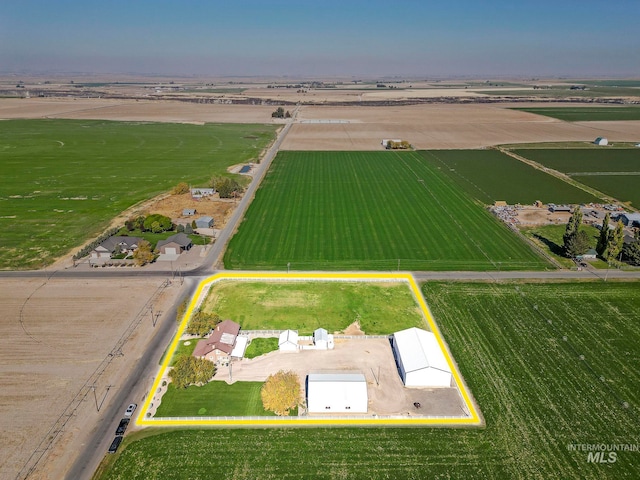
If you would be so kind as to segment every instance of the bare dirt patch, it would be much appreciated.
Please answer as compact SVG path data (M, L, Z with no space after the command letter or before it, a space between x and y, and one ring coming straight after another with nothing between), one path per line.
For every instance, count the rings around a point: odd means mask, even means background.
M0 279L0 302L3 306L3 314L0 318L0 437L3 458L0 464L0 478L16 478L37 448L49 445L41 444L79 394L80 399L60 434L29 478L62 478L95 424L104 420L96 410L93 394L86 384L107 357L113 359L95 383L98 402L104 397L103 415L119 387L120 380L140 357L154 331L150 322L139 323L115 355L108 357L123 335L137 318L146 303L158 289L163 280L136 278L134 282L126 279ZM168 309L177 291L177 285L161 292L154 302L157 309ZM107 395L107 385L113 385Z
M365 335L365 332L362 331L360 325L358 321L355 321L352 323L346 328L343 330L344 335Z

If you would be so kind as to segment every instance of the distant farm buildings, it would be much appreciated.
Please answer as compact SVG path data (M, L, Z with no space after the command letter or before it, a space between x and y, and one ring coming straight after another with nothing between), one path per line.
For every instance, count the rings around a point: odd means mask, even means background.
M368 409L368 398L366 377L360 372L349 372L347 373L315 373L307 375L307 406L309 413L366 413Z
M406 387L450 387L452 382L452 373L445 356L434 334L425 330L414 327L394 333L391 340L393 352L401 379Z
M548 205L548 207L549 211L554 213L561 212L566 212L570 213L572 208L568 205L557 205L552 203Z
M384 139L380 142L385 149L410 149L411 145L408 141L400 139Z
M607 138L603 137L597 137L594 142L594 144L602 146L606 146L609 143Z
M212 196L215 192L215 189L211 188L200 188L196 187L198 188L191 188L190 191L192 198L196 199L200 199L206 197Z

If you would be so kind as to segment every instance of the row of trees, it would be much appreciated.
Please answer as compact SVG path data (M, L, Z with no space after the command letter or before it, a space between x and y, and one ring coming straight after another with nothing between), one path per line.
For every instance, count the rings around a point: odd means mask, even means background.
M125 228L130 232L137 230L144 232L148 232L159 233L173 230L175 227L170 218L160 214L149 214L151 215L132 217L125 221Z
M609 229L610 216L608 212L604 218L596 248L598 255L606 261L610 261L618 258L622 251L624 244L624 227L621 221L618 221L614 230Z
M216 176L212 178L210 183L212 188L214 188L218 193L220 198L233 198L242 192L242 187L237 181L232 178L224 176Z
M272 117L275 118L291 118L291 113L287 109L286 113L283 108L284 107L279 107L273 112L272 113Z
M212 330L220 323L220 319L217 314L204 312L204 311L200 309L193 313L185 330L187 334L194 335L203 336L207 334Z
M615 228L611 229L609 226L611 220L609 212L607 213L602 224L596 247L596 251L600 258L608 262L619 260L623 260L631 265L640 266L640 230L636 230L634 242L624 244L624 226L621 221L617 222ZM582 212L580 208L576 208L568 222L563 237L563 243L564 251L566 256L572 258L585 253L589 250L591 244L589 236L585 231L580 228L582 224L583 216Z

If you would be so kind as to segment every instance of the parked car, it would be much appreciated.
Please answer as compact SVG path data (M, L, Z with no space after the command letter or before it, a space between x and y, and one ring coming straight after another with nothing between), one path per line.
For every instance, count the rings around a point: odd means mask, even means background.
M125 418L121 419L115 433L118 437L118 435L123 435L125 432L127 428L130 421L130 418Z
M108 453L115 453L117 450L123 438L122 436L116 436L112 442L108 450Z
M131 417L136 409L138 404L132 403L127 408L124 415L126 417Z

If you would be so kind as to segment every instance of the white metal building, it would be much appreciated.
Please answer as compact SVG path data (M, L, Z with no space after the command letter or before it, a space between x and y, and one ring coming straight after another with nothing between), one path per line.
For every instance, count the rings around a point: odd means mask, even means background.
M392 347L400 375L406 387L450 387L452 380L451 370L444 354L432 332L413 327L393 334L392 341Z
M604 146L608 145L608 139L604 137L597 137L594 142L597 145Z
M368 409L368 398L366 377L360 372L349 372L347 373L316 373L307 375L307 406L309 413L366 413Z
M334 348L334 342L333 335L328 333L326 329L322 328L319 328L314 331L313 338L314 345L315 349L324 350Z
M298 332L291 330L286 330L281 332L279 336L279 341L278 345L280 351L297 351L299 347L298 346Z

